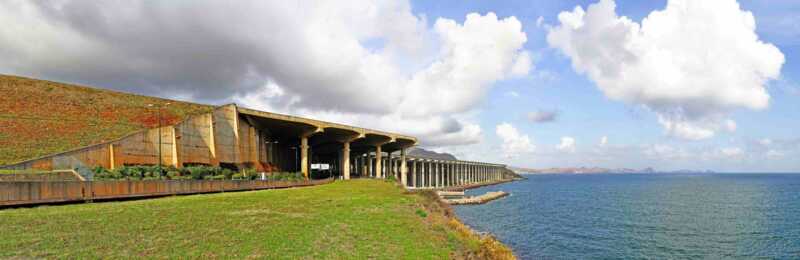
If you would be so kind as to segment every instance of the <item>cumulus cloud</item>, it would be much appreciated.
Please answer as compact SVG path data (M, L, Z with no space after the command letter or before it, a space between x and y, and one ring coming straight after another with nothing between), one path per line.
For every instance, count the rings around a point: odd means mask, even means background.
M249 107L270 109L276 112L297 114L348 123L359 122L369 127L421 136L424 144L452 145L478 142L481 128L468 115L497 81L526 74L533 69L530 54L522 48L527 39L520 22L515 17L499 18L493 13L468 15L461 24L454 20L439 18L430 27L426 18L413 14L409 1L349 1L345 4L332 2L258 1L227 3L216 1L166 2L134 1L76 1L38 2L11 0L0 3L0 72L114 88L120 90L169 97L177 95L186 96L195 101L220 103L234 101Z
M522 134L514 127L508 123L503 123L496 126L496 134L502 141L502 148L505 158L511 158L516 157L524 153L534 152L535 146L532 144L528 135Z
M767 81L778 78L785 57L774 45L762 42L755 33L756 23L751 12L742 10L736 0L669 0L665 9L652 12L639 23L616 14L614 0L602 0L585 10L579 6L568 12L561 12L558 17L560 24L548 30L547 40L550 46L558 49L571 59L573 68L589 77L607 97L633 104L641 104L656 113L659 121L669 135L694 140L710 138L721 130L735 131L735 123L727 117L736 108L763 109L768 106L770 96L764 87Z
M561 137L561 141L556 147L556 149L563 152L574 153L576 150L576 142L574 138L572 137L564 136L566 137Z
M559 115L559 111L555 110L540 110L536 111L530 112L527 114L527 118L530 122L537 123L543 123L552 122L556 121Z

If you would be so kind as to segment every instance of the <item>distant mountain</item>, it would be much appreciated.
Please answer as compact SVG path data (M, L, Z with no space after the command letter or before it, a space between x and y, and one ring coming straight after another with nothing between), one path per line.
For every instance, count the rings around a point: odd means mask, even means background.
M616 173L620 174L631 173L713 173L713 171L706 170L706 171L687 170L671 171L659 171L650 167L642 169L622 168L614 168L588 167L562 167L538 169L515 167L509 167L511 170L521 174L587 174L610 173Z
M456 157L451 154L447 153L439 153L432 151L426 150L422 148L416 147L409 149L408 154L411 156L429 158L433 159L450 160L458 160Z

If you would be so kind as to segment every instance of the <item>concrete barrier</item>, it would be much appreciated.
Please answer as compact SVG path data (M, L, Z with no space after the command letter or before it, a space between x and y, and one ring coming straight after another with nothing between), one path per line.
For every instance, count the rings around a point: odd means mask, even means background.
M64 202L72 202L159 196L237 191L311 186L333 182L332 178L321 180L299 181L224 180L153 180L131 181L20 181L0 182L0 206L8 206L42 204Z
M9 173L0 174L0 182L5 181L81 181L83 180L80 175L76 172L72 170L57 170L55 171L37 172L35 171L31 172Z

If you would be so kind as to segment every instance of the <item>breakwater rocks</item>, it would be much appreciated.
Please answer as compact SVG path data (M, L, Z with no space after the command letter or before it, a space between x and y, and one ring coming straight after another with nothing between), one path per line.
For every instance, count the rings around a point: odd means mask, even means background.
M489 192L479 196L466 196L463 191L461 192L455 192L441 191L437 193L441 199L445 202L452 205L461 205L482 204L504 197L509 195L509 193L501 191Z

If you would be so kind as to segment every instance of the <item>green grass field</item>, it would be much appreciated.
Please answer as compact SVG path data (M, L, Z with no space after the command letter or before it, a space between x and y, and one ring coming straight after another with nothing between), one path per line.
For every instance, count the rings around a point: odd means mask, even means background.
M188 258L350 259L442 259L478 255L483 239L458 228L428 197L407 193L390 182L370 180L352 180L305 188L170 197L146 200L96 203L0 210L0 258L119 258L123 257Z

